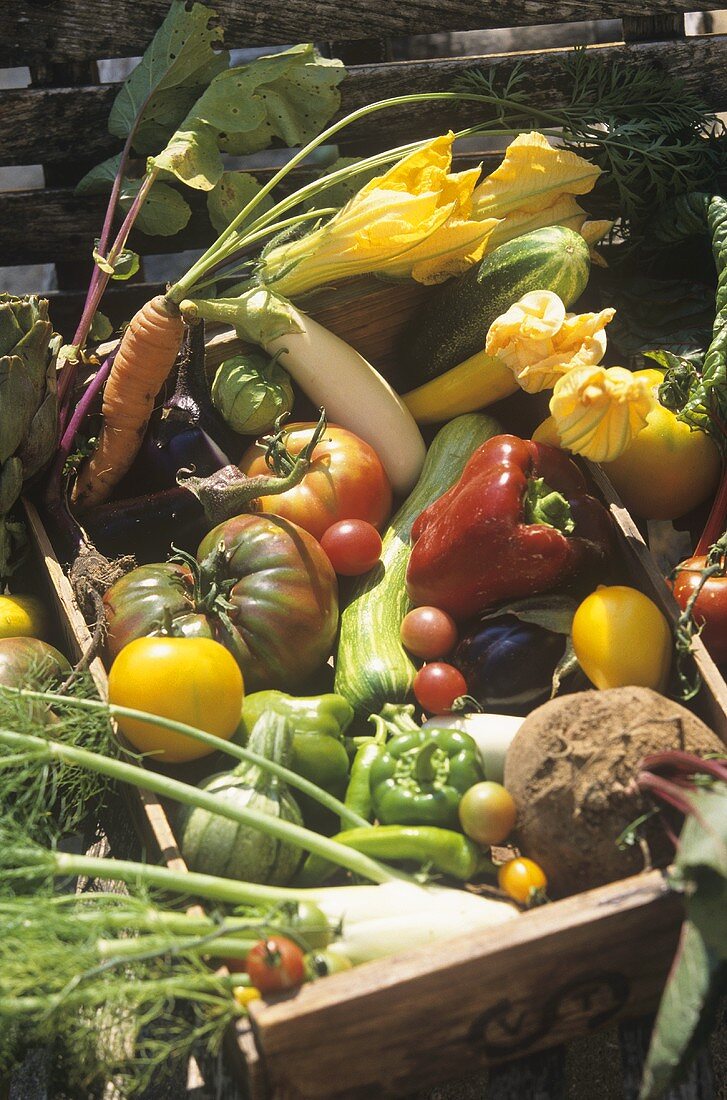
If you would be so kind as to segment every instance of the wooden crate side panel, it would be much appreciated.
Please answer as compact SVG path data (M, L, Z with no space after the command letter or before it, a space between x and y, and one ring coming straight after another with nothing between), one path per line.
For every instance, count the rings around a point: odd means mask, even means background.
M355 1100L402 1095L546 1048L601 1027L618 1017L643 1015L656 1005L677 940L681 904L656 871L527 913L510 924L364 966L303 988L293 997L276 1004L252 1005L254 1026L274 1097Z
M477 0L355 0L343 5L334 0L318 0L314 5L302 0L278 0L274 3L219 0L211 6L218 12L226 31L226 44L232 47L255 47L306 41L377 39L443 31L483 29L614 18L643 16L644 5L636 0L606 0L602 2L565 0L553 5L543 0L491 0L486 5ZM52 55L59 61L135 56L141 53L168 11L168 0L96 0L92 6L84 0L56 0L51 4L29 0L3 5L0 28L6 65L25 65ZM687 12L695 9L689 0L657 0L649 5L649 15ZM700 11L720 10L720 1L700 4Z
M0 132L0 165L67 162L76 159L79 128L88 136L89 145L84 144L84 160L108 155L119 150L120 142L107 133L106 125L117 85L87 85L76 88L25 88L0 91L0 104L5 122ZM376 100L416 92L448 91L457 75L477 65L494 66L505 78L518 63L526 66L533 102L543 107L556 107L564 103L563 60L572 50L557 48L537 51L351 66L340 87L342 102L337 118ZM650 63L682 76L687 86L717 110L727 108L727 75L724 64L726 35L709 35L654 42L588 46L589 52L603 59L604 65L620 57L635 64ZM381 111L341 132L336 141L344 147L347 141L375 140L379 147L393 133L401 140L473 124L476 109L471 105L422 103L409 108L398 107Z

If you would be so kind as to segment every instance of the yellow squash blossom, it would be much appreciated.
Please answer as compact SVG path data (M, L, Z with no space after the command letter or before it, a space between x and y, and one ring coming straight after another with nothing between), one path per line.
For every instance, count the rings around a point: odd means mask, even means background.
M599 168L575 153L552 146L543 134L533 132L519 136L508 146L502 164L474 189L472 215L476 218L495 218L502 219L489 238L487 245L488 252L515 237L545 226L562 225L581 233L588 216L574 198L591 191L601 172ZM587 238L590 244L604 235L613 223L601 221L588 223Z
M498 223L496 218L471 219L472 196L480 168L450 174L453 133L439 137L395 164L389 171L366 184L329 222L301 238L271 249L262 261L257 274L265 284L286 297L296 297L324 284L358 275L375 274L395 278L413 278L422 283L437 283L462 272L482 256L489 237Z
M525 295L504 314L494 320L487 334L485 349L488 355L495 356L511 369L519 386L527 392L533 393L552 388L561 377L576 366L599 364L606 350L605 327L614 316L615 310L608 308L598 313L568 314L559 296L551 291L534 291Z
M656 400L652 385L648 379L640 377L621 367L581 366L571 371L560 379L555 386L550 402L550 409L563 447L597 462L610 462L621 455L644 426Z

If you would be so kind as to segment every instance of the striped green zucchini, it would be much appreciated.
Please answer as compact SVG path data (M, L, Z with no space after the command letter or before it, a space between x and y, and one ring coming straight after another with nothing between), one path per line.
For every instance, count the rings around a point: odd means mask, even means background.
M463 276L447 281L426 301L424 309L415 315L400 348L401 377L395 376L390 380L400 392L405 392L438 376L483 349L487 332L492 322L525 294L537 290L550 290L558 295L569 308L584 291L589 278L590 260L588 246L580 235L566 227L550 226L522 235L503 244Z
M400 625L410 606L406 591L405 578L410 552L410 531L418 515L458 479L468 459L479 445L503 430L492 417L476 412L454 418L442 427L431 444L417 485L391 521L384 535L380 564L357 582L342 616L335 674L335 690L346 698L361 717L377 713L386 702L404 702L410 692L416 669L400 642Z

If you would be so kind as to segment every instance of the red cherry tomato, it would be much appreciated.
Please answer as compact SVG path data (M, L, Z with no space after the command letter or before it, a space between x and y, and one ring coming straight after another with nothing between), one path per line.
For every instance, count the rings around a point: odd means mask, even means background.
M345 576L357 576L371 570L380 559L382 544L381 536L375 527L366 521L358 519L350 519L336 522L326 529L320 540L321 546L328 557L336 573Z
M697 627L702 627L701 638L713 659L719 665L727 665L727 575L718 573L708 578L701 588L692 609L693 620ZM685 609L689 599L698 589L702 579L702 572L706 567L706 555L689 559L680 566L672 585L674 595L681 608Z
M454 649L458 639L458 633L455 621L448 613L435 607L421 606L410 611L403 619L400 630L401 642L410 653L426 660L432 660L445 656Z
M439 714L449 711L455 699L459 696L466 694L467 684L461 672L453 666L443 662L432 662L422 667L414 677L413 688L414 694L422 709L431 714Z
M253 985L262 993L270 993L298 987L304 982L306 976L304 954L298 945L284 936L277 935L261 940L252 947L248 955L245 968Z

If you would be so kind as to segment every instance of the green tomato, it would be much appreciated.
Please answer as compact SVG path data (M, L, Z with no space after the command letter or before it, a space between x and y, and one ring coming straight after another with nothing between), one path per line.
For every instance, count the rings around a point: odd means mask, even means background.
M507 838L514 828L516 820L516 807L511 795L501 784L489 780L472 785L463 795L459 807L459 817L462 828L466 835L479 844L485 846L500 844Z

